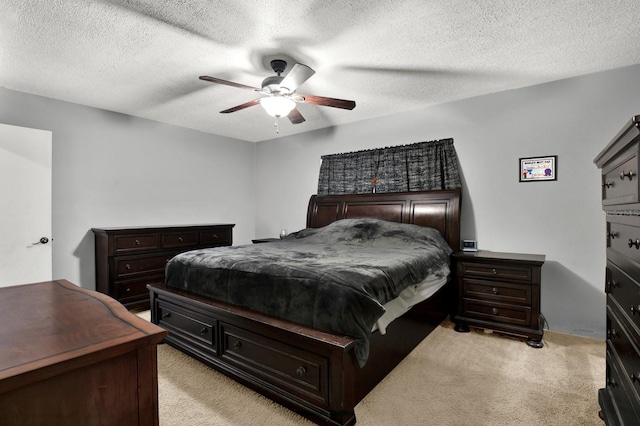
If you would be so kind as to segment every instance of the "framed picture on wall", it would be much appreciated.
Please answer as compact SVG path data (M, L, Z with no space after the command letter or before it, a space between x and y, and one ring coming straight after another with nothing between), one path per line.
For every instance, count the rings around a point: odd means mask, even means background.
M545 156L541 157L535 157L519 158L519 181L522 182L545 181L553 181L557 180L557 156Z

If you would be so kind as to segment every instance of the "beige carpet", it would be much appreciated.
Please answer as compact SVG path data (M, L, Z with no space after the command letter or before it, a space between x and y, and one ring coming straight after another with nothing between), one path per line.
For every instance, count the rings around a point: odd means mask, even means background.
M605 425L598 417L597 389L603 386L605 378L605 342L545 331L544 349L532 349L519 340L479 331L463 334L454 332L451 323L445 322L429 336L386 378L356 407L357 424L362 426L415 425L497 426L502 425ZM158 353L160 426L199 425L225 426L266 425L312 425L306 420L166 345L159 345ZM148 318L148 312L139 315Z

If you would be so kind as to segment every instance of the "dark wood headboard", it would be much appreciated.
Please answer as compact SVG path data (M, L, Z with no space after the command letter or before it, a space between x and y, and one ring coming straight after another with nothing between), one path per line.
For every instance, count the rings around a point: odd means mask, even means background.
M330 195L313 195L309 202L307 217L307 227L314 228L325 226L337 220L348 218L373 218L396 222L413 224L435 228L441 232L453 250L458 252L460 243L460 189L446 190L415 192Z

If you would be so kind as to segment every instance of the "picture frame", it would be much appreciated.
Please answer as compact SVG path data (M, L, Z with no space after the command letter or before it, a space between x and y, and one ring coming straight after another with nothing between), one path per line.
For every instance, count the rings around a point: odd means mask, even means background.
M557 181L557 155L553 155L551 156L527 157L519 158L519 182L551 181Z

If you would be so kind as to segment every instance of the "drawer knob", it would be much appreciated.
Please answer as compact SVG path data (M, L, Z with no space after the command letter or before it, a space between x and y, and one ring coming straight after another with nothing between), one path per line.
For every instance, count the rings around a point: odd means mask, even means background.
M213 234L213 238L216 239L218 239L219 238L217 234Z
M640 373L632 373L630 376L632 382L640 381Z
M202 327L200 331L200 334L203 335L207 334L208 330L207 327Z
M178 241L181 242L185 241L184 240L183 237L179 236L181 237L178 237Z
M608 280L605 286L605 293L611 293L616 286L618 286L618 283L613 280L609 281Z
M140 242L137 238L134 242L135 245L140 245Z
M498 294L498 289L495 287L492 288L492 293L494 294Z
M125 290L125 292L129 293L130 291L131 293L131 288L129 287L128 286Z
M296 371L296 375L300 377L304 376L306 374L307 370L304 366L299 366Z
M633 175L634 177L634 172L632 171L631 170L626 173L625 174L624 170L623 170L620 175L620 179L623 180L624 180L625 177L628 177L631 182Z
M241 348L242 345L240 341L236 340L233 345L233 348L237 350Z
M608 339L612 339L618 337L618 333L615 329L611 329L607 331L607 337Z
M608 188L612 187L613 185L614 187L614 182L608 181L607 181L601 186Z
M618 234L615 232L608 232L607 235L607 237L611 239L615 239L616 238Z
M494 268L493 270L492 268L492 274L497 275L498 271Z
M493 309L492 307L492 313L495 315L499 314L498 313L498 309L494 307Z
M609 378L607 379L606 380L606 385L611 387L615 387L617 384L613 378Z
M636 239L634 242L631 238L630 240L629 238L628 243L629 248L632 248L634 245L638 250L640 247L640 239Z
M640 306L633 305L629 308L633 316L634 315L639 312L640 312Z
M127 270L131 270L131 268L130 264L125 264L125 269Z
M171 313L167 312L163 314L162 317L164 319L170 318L171 317Z

